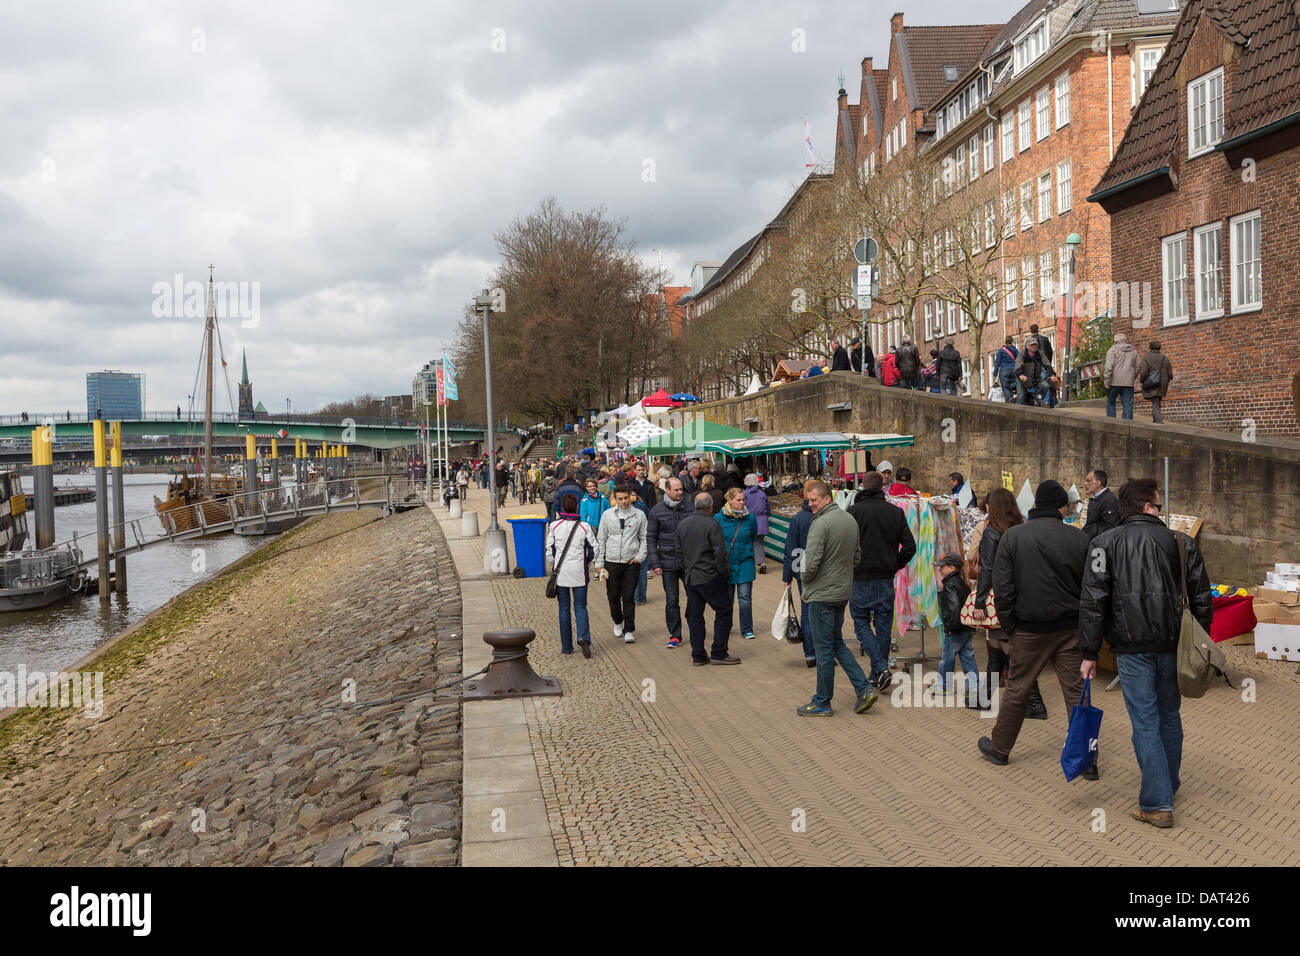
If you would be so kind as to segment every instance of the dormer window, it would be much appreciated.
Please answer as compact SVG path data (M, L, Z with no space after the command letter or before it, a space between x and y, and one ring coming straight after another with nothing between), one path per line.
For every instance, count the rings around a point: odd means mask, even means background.
M1017 75L1023 73L1025 69L1046 51L1048 44L1048 25L1045 17L1039 20L1015 41L1015 67Z
M1187 104L1189 159L1211 150L1223 139L1224 72L1221 67L1191 82L1187 88Z
M897 101L898 91L898 83L897 76L891 77L891 101Z
M958 68L954 65L946 65L943 67L944 71L945 81L949 83L955 82L958 78Z

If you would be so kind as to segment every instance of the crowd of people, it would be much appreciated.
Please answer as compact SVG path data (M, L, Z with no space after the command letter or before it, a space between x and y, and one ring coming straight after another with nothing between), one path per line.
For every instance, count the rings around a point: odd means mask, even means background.
M877 361L871 348L855 335L847 351L837 340L830 343L831 361L825 366L815 364L800 374L805 378L831 371L850 370L862 374L864 354L868 376L876 378L885 386L953 395L960 395L964 384L962 357L951 337L944 341L941 348L930 349L927 362L909 336L904 335L900 343ZM994 354L992 372L994 380L986 397L991 401L1050 407L1058 406L1063 382L1053 364L1054 356L1051 340L1041 333L1037 324L1031 324L1029 333L1017 347L1015 337L1008 335ZM1150 341L1147 353L1140 358L1124 333L1117 333L1105 359L1103 375L1108 417L1116 417L1116 403L1120 402L1124 419L1133 418L1133 399L1138 392L1150 403L1153 423L1162 423L1162 403L1173 377L1172 362L1163 354L1159 340Z
M1037 679L1050 666L1060 682L1065 717L1080 702L1084 679L1092 677L1103 638L1116 655L1143 785L1132 817L1159 827L1173 826L1173 797L1179 786L1182 738L1175 659L1184 584L1192 613L1208 632L1212 615L1209 578L1194 540L1164 527L1158 486L1153 480L1135 479L1111 493L1104 469L1093 469L1083 479L1090 505L1082 528L1063 520L1076 508L1059 482L1044 480L1026 517L1010 491L998 487L977 501L985 517L961 550L944 553L934 560L944 638L936 691L969 708L988 710L1000 688L994 728L975 742L987 761L1007 765L1025 719L1049 719ZM650 574L664 591L664 631L668 649L689 641L694 666L741 664L730 643L736 623L743 639L754 638L753 584L767 568L763 546L773 489L761 474L693 459L649 468L643 461L604 467L590 459L524 463L523 479L548 504L547 563L556 575L561 652L593 655L586 599L591 582L603 581L615 637L630 645L658 627L638 618ZM895 576L912 562L918 548L903 513L889 498L915 494L909 469L884 461L865 476L851 505L840 507L828 482L810 477L802 487L802 506L789 522L781 570L783 585L797 589L804 660L816 672L812 698L795 708L801 716L831 716L837 666L852 686L851 710L863 714L896 682L889 664L894 645ZM986 667L981 674L974 656L980 634L986 643ZM966 486L965 476L953 471L947 481L954 496ZM850 623L862 665L843 638ZM1099 779L1096 759L1082 776Z

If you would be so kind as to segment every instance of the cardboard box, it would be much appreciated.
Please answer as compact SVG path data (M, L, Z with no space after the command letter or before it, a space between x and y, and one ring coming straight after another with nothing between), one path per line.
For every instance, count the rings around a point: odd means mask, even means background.
M1255 633L1251 631L1228 639L1218 643L1221 645L1253 645L1255 642Z
M1255 629L1255 642L1256 658L1300 662L1300 625L1290 625L1267 623L1261 623Z
M1273 589L1262 587L1253 587L1248 592L1256 599L1256 603L1264 601L1285 605L1300 605L1300 591L1290 591Z

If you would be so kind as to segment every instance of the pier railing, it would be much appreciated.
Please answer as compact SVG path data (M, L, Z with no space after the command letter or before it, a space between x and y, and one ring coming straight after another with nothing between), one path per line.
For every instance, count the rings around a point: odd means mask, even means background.
M402 482L391 475L384 475L381 496L364 497L363 480L356 477L311 481L299 486L280 486L179 505L161 512L136 517L109 527L109 558L128 555L156 545L246 529L255 529L290 519L347 510L377 508L389 513L403 501L398 490ZM54 544L54 551L72 554L77 569L86 570L98 564L97 541L94 536L75 536L70 540ZM124 544L119 547L114 545L120 534Z

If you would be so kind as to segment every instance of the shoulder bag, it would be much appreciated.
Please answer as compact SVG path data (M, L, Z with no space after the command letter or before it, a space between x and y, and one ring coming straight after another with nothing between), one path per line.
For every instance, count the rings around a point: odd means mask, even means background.
M581 522L574 520L574 525L558 560L552 570L547 582L545 591L547 599L555 599L558 595L557 577L559 569L563 564L569 548Z
M1231 681L1225 673L1226 657L1191 613L1186 581L1186 539L1180 535L1176 535L1179 552L1182 595L1182 613L1180 633L1177 649L1177 681L1181 696L1194 699L1202 697L1211 684L1221 676L1232 687Z

